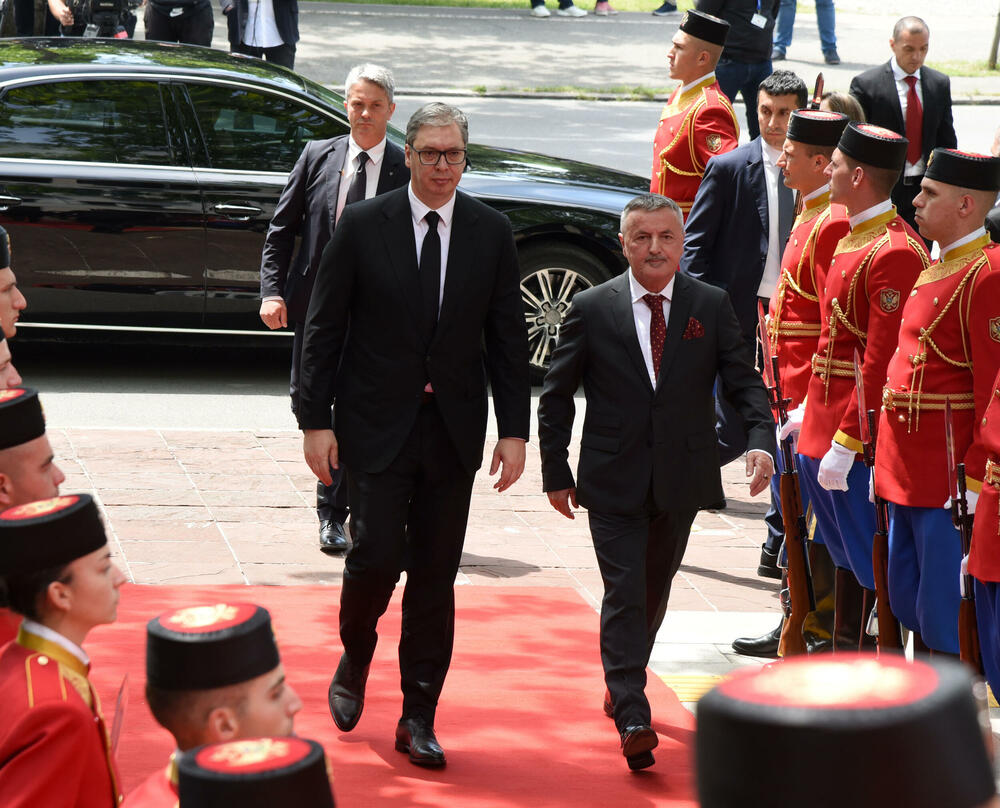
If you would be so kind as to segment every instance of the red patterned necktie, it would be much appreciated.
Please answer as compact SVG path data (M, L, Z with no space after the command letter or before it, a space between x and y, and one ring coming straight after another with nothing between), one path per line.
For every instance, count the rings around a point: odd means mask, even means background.
M658 378L666 332L666 323L663 311L663 303L665 299L663 295L647 293L642 298L651 311L650 336L650 343L654 373L654 377Z
M903 78L909 87L907 95L907 108L905 126L905 134L908 140L907 155L907 163L917 164L922 156L922 106L916 90L917 76L910 75Z

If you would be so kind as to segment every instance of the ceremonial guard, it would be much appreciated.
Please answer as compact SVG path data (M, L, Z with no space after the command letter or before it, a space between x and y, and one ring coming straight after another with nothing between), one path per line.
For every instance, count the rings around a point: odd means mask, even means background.
M5 808L108 808L123 802L109 738L97 693L88 680L90 661L81 644L93 627L115 621L121 583L126 579L110 561L110 552L96 505L88 495L78 494L24 504L0 512L0 582L11 608L24 617L17 638L0 652L0 803Z
M726 39L730 24L718 18L698 11L690 11L685 14L668 55L670 77L680 81L663 110L654 141L650 191L672 198L680 207L685 219L689 213L708 161L712 156L730 151L738 145L739 127L730 101L721 90L714 73Z
M146 699L157 722L172 733L177 749L165 768L154 773L128 797L129 808L176 808L178 800L178 754L206 744L263 736L292 735L294 716L302 707L302 702L286 680L267 609L249 603L220 603L172 610L153 619L147 624Z
M950 402L953 437L953 463L966 463L971 510L984 473L987 457L978 426L992 394L991 382L1000 366L1000 253L989 240L982 222L1000 187L1000 159L937 147L933 152L914 204L920 235L940 245L940 260L922 272L903 305L898 347L889 362L882 400L875 468L875 492L890 503L888 583L893 614L932 651L958 654L959 575L962 553L948 508L951 486L946 455L946 401Z
M181 804L186 808L221 808L225 806L244 808L277 808L282 805L297 808L335 808L327 761L322 746L315 741L294 737L262 737L199 747L181 759L179 770Z
M880 127L851 122L847 126L826 170L830 183L831 203L846 206L851 231L838 242L821 286L821 329L816 352L812 358L806 401L791 412L781 437L801 426L799 444L800 482L817 518L817 527L836 566L834 648L857 649L865 636L863 621L875 602L872 556L876 514L868 492L869 471L856 455L863 450L854 357L860 357L859 374L870 397L877 398L885 379L887 365L896 347L903 302L929 261L922 242L898 214L888 197L905 160L907 139Z
M976 504L970 555L968 559L968 570L973 576L976 618L978 625L982 660L987 680L994 694L1000 693L1000 372L993 383L985 413L978 423L978 434L987 453L982 488Z

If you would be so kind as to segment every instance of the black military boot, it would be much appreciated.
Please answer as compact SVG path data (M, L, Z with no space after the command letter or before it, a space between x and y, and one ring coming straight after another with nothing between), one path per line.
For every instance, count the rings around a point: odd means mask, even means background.
M825 545L811 541L807 544L816 608L806 616L803 626L803 633L808 653L820 653L833 651L834 610L835 602L834 591L835 567Z
M860 648L862 625L863 590L850 570L837 567L835 574L835 609L833 645L835 651L846 651L857 652Z

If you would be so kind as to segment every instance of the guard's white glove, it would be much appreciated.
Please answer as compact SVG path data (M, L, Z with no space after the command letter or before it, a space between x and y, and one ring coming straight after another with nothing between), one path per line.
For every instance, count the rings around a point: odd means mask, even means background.
M968 555L964 555L961 562L960 569L960 593L963 598L969 597L972 593L966 592L965 586L966 578L968 574L968 563L969 557Z
M778 440L786 440L791 434L800 432L803 421L805 412L805 403L803 403L789 412L787 421L780 429L778 433Z
M874 504L875 500L874 485L874 470L870 469L868 488L868 501Z
M847 476L854 463L856 452L835 442L831 442L831 447L821 460L818 472L818 482L826 490L848 491Z
M979 494L971 489L967 489L966 494L967 510L969 515L973 515L975 512L977 503L979 498ZM946 509L951 510L952 506L952 500L950 496L943 506Z

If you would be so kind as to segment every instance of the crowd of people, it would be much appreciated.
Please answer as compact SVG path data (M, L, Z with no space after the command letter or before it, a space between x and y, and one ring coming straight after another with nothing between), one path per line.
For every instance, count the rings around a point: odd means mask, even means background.
M543 487L553 508L568 518L585 506L604 586L599 641L606 686L603 702L629 770L650 768L658 741L645 691L648 660L698 510L725 506L719 466L743 455L751 496L772 491L760 569L797 587L808 574L816 608L798 625L785 612L777 629L736 649L757 654L855 650L899 653L897 622L912 634L915 654L961 657L1000 688L1000 302L997 254L983 223L1000 190L1000 158L957 150L947 77L923 66L931 32L919 17L901 18L892 32L890 61L855 78L850 95L817 96L790 70L768 72L752 91L758 134L742 147L731 99L716 74L732 26L720 17L696 10L684 16L667 58L677 84L655 132L650 189L623 207L619 236L628 271L573 298L537 407ZM395 107L392 72L366 63L351 70L344 85L350 134L307 145L289 177L266 236L261 268L261 318L267 327L295 329L289 390L307 464L316 476L321 550L346 557L338 620L343 652L327 692L331 718L342 733L354 730L362 715L379 622L405 570L399 660L402 700L394 747L418 767L441 768L447 760L433 723L453 651L454 593L475 478L485 449L488 393L493 395L498 437L488 468L500 493L516 483L524 469L530 420L528 351L513 233L505 216L456 189L467 163L468 121L460 109L434 101L409 118L402 151L385 137ZM24 386L0 340L0 589L8 609L0 615L0 747L0 804L113 806L123 802L112 736L88 677L87 634L115 619L122 576L111 561L97 504L85 494L63 494L37 391ZM266 610L251 603L224 603L171 610L147 624L146 699L154 718L175 738L177 753L127 799L136 806L200 806L297 789L318 805L333 805L322 748L290 735L301 702L285 676ZM6 233L0 241L0 324L9 339L27 302L18 289ZM806 564L777 571L789 516L810 514ZM961 602L974 603L981 656L970 656L958 623ZM587 400L577 471L568 463L579 388ZM802 494L783 503L777 478L795 472ZM776 361L762 376L758 351ZM887 533L888 550L880 556L877 531Z

